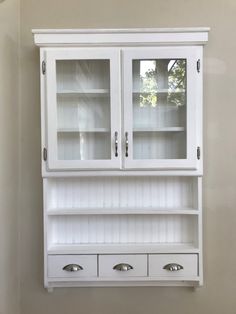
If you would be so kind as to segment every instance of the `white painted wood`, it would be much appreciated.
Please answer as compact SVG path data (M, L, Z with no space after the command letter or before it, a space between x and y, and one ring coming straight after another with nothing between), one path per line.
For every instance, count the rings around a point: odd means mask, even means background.
M196 117L197 125L196 123L197 133L196 131L197 137L197 146L201 148L200 149L201 155L199 160L197 160L197 167L202 174L203 172L203 155L204 151L203 144L203 71L204 67L203 52L203 47L199 46L196 52L197 56L196 57L201 61L200 65L201 67L200 72L198 72L198 77L196 83L196 104L197 102L196 111Z
M198 207L199 211L198 224L198 232L197 230L199 252L198 257L198 263L199 275L200 279L199 281L199 285L203 286L203 218L202 199L202 178L198 178L198 183L197 181L198 187Z
M198 255L196 254L150 254L149 257L149 276L152 277L164 277L173 278L181 280L184 278L186 279L188 278L197 277L198 275ZM170 263L178 264L182 266L184 268L183 269L176 271L170 271L163 268Z
M46 112L46 82L45 77L42 73L42 63L45 59L45 49L41 48L40 51L40 62L39 66L40 80L40 98L41 106L40 111L41 109L40 115L41 113L41 161L42 159L41 166L42 177L44 173L48 173L46 165L47 164L44 160L43 152L46 147L47 149L48 144L47 143L47 135L46 137L47 131ZM42 181L46 182L46 179ZM46 282L45 285L46 287Z
M147 276L147 255L99 255L99 277L111 277L114 279L118 278L137 277L143 277ZM113 268L120 263L125 263L130 265L134 269L131 269L127 271L120 271Z
M48 293L52 293L54 289L53 287L48 287L50 288L47 288ZM47 286L46 285L46 287L47 287Z
M153 33L157 32L162 33L183 32L183 31L187 33L204 32L209 32L211 28L207 27L184 27L180 28L125 28L103 29L85 29L87 28L79 29L32 29L32 33L34 34L41 33L47 34L48 33L60 34L87 33L95 33L93 34L102 33L112 33L112 34L116 33L120 34L121 33L135 33L139 32L146 33L148 32Z
M47 147L49 160L42 162L42 174L44 179L44 284L49 290L54 287L93 286L195 286L203 284L202 257L202 120L202 49L208 38L209 28L182 29L63 30L34 30L35 43L40 46L40 61L46 61L46 74L41 76L41 106L42 148ZM170 58L187 58L188 63L187 70L188 80L186 89L168 90L164 84L165 76L164 71L156 94L161 100L169 94L178 97L187 91L187 124L182 123L183 115L174 105L160 102L156 114L146 108L139 117L149 124L137 123L133 125L131 112L129 106L140 97L140 87L135 80L132 86L130 63L127 67L127 60L137 59ZM98 277L97 268L106 265L115 257L128 256L138 262L137 275L115 275L109 266L110 274ZM80 72L74 75L75 67L61 60L110 60L111 68L109 83L106 69L94 64L95 73L92 80L87 80L85 66L79 63ZM118 158L103 160L78 160L78 137L81 133L88 144L88 149L84 153L85 159L91 159L94 147L97 154L103 158L114 151L114 131L118 131ZM165 159L157 159L154 154L147 153L148 159L132 160L132 142L135 137L136 144L136 155L142 153L145 148L156 149L153 144L157 139L160 143L156 146ZM65 261L75 261L76 257L84 261L85 271L65 276L61 268ZM159 264L166 261L176 261L184 263L184 271L180 273L163 274ZM181 155L176 154L177 149L183 148L183 136L187 132L187 160L180 159ZM124 133L129 129L129 158L125 158ZM196 157L196 149L199 145L201 152L200 161ZM201 62L200 73L195 69L198 58ZM166 158L175 152L177 158ZM105 262L97 265L98 253L100 260ZM78 101L82 109L78 116ZM90 117L88 124L84 123L86 117ZM138 73L138 69L134 65L134 73ZM109 110L109 100L111 100L111 110ZM162 148L166 145L166 151Z
M70 30L72 29L64 30L45 30L39 29L32 30L35 44L41 47L58 46L72 46L95 45L99 46L103 45L107 46L136 45L177 45L185 45L189 44L202 45L208 41L208 33L210 29L205 27L203 28L171 28L149 29L112 29L108 30L102 29L84 29Z
M144 208L146 209L140 208L127 208L129 209L112 208L111 210L107 209L89 208L79 208L81 209L74 208L70 209L64 208L57 210L54 209L47 212L47 215L52 216L56 216L79 215L148 215L157 215L155 214L162 215L169 215L167 214L174 215L199 215L199 211L191 208L183 209L176 208L170 209L160 209Z
M144 128L138 127L140 128L135 128L134 127L133 132L178 132L185 131L185 128L183 127L168 127L158 128L152 127L148 128Z
M46 171L43 167L42 176L44 178L69 178L96 177L125 177L157 177L164 176L168 177L173 176L198 177L203 177L202 169L194 170L172 170L174 169L166 170L125 170L119 169L121 170L102 170L98 171L94 170L72 171L64 172L66 171Z
M124 287L147 286L151 286L168 287L172 286L177 287L192 287L197 288L199 284L199 279L196 277L189 279L182 278L182 281L178 280L178 281L165 280L163 277L160 281L142 277L140 281L140 277L130 277L125 280L122 277L119 281L117 277L115 281L106 277L105 281L100 279L99 278L93 281L86 281L81 278L80 281L74 281L76 282L68 281L62 281L60 278L58 281L54 280L54 281L49 283L50 287Z
M97 275L97 256L95 255L49 255L48 258L48 277L51 278L53 277L58 278L74 278L89 277L89 278L98 276ZM64 267L70 264L75 264L80 266L84 269L74 272L63 270Z
M92 208L97 209L97 212L108 211L131 211L135 210L140 211L170 211L181 210L185 211L187 207L191 210L198 209L197 204L197 200L195 194L197 195L197 177L164 177L166 176L152 177L95 177L69 178L48 179L48 187L47 210L52 213L55 210L67 210L71 212L74 210L89 210Z
M48 253L47 255L48 247L48 242L50 242L51 241L50 236L50 229L48 234L48 229L47 225L48 217L46 213L48 200L48 184L47 179L43 179L43 230L43 242L44 260L44 286L47 287L48 287L48 275L47 271L48 267Z
M67 95L68 94L81 94L81 95L85 94L89 94L93 95L97 97L99 95L101 98L104 94L108 96L109 92L109 89L100 88L98 89L93 88L87 89L89 88L84 89L80 89L76 88L78 89L57 89L57 94Z
M119 244L136 243L143 244L148 243L159 244L186 244L194 246L197 241L196 232L197 234L197 216L191 215L170 215L160 214L158 215L136 215L135 218L131 215L89 215L73 216L69 215L65 218L64 216L50 216L48 223L48 228L52 232L50 245L54 245L61 244L65 245L78 244L110 244L108 243Z
M105 244L101 243L97 244L57 244L49 245L47 252L49 254L95 254L93 253L100 254L128 254L130 253L135 254L146 253L144 254L153 253L199 253L199 249L197 248L196 244L192 243L148 243L146 241L145 245L142 243L135 244L133 243L128 243L124 244L114 243Z

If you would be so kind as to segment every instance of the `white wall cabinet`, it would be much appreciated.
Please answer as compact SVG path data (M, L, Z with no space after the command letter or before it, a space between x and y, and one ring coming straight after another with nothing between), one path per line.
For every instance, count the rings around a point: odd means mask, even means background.
M198 118L196 110L197 104L197 91L201 83L201 74L197 71L196 62L201 59L201 47L167 47L105 48L58 48L45 50L46 78L46 90L47 109L46 128L48 158L47 165L49 170L120 169L197 169L197 149L201 143L197 142L197 123Z
M103 286L158 285L198 285L202 284L202 152L202 49L208 38L208 28L189 29L133 29L111 30L33 30L36 45L40 46L42 146L42 171L44 186L44 211L45 287Z

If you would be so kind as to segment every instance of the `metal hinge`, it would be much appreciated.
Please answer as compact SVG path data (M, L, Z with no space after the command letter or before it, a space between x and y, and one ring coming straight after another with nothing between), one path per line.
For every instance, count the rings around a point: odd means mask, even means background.
M44 61L42 61L42 74L45 75L46 71L46 62Z
M197 71L199 74L200 70L200 59L198 59L197 62Z
M47 150L45 147L43 150L43 160L46 161L47 159Z
M198 145L197 150L197 158L199 161L201 153L200 148Z

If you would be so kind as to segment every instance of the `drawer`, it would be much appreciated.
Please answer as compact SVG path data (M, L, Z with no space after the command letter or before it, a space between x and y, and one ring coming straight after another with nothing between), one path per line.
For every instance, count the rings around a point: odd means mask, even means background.
M99 255L99 276L102 277L112 277L116 278L123 277L139 277L147 276L147 255Z
M48 277L70 278L85 277L97 277L97 255L48 255ZM67 266L64 270L63 268Z
M156 276L161 277L194 277L198 276L198 254L149 254L149 276L152 277Z

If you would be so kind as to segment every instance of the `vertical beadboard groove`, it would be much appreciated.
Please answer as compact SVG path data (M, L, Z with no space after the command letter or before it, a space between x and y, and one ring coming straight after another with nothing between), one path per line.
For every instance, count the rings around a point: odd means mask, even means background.
M197 188L193 178L189 177L172 177L142 178L138 177L122 178L83 178L77 179L73 178L55 179L50 179L49 182L50 188L49 188L47 204L49 209L68 208L68 209L79 208L128 208L176 208L197 208Z
M164 215L159 215L151 218L147 215L134 217L130 215L102 216L95 217L90 215L86 216L80 217L50 217L51 239L52 244L83 244L88 243L92 244L97 243L164 243L175 244L184 243L195 244L196 240L196 235L197 217L184 215L168 215L168 217ZM113 227L118 221L118 227Z
M73 208L97 208L97 210L104 208L108 209L143 208L161 209L178 207L176 208L196 207L197 189L196 181L194 177L132 177L126 178L120 177L102 178L104 177L90 178L87 177L83 178L78 178L48 179L48 186L47 207L51 210L63 208L73 210ZM166 244L186 244L195 245L197 242L197 217L190 215L166 215L162 214L156 215L79 215L49 216L50 244L108 244L143 243Z

